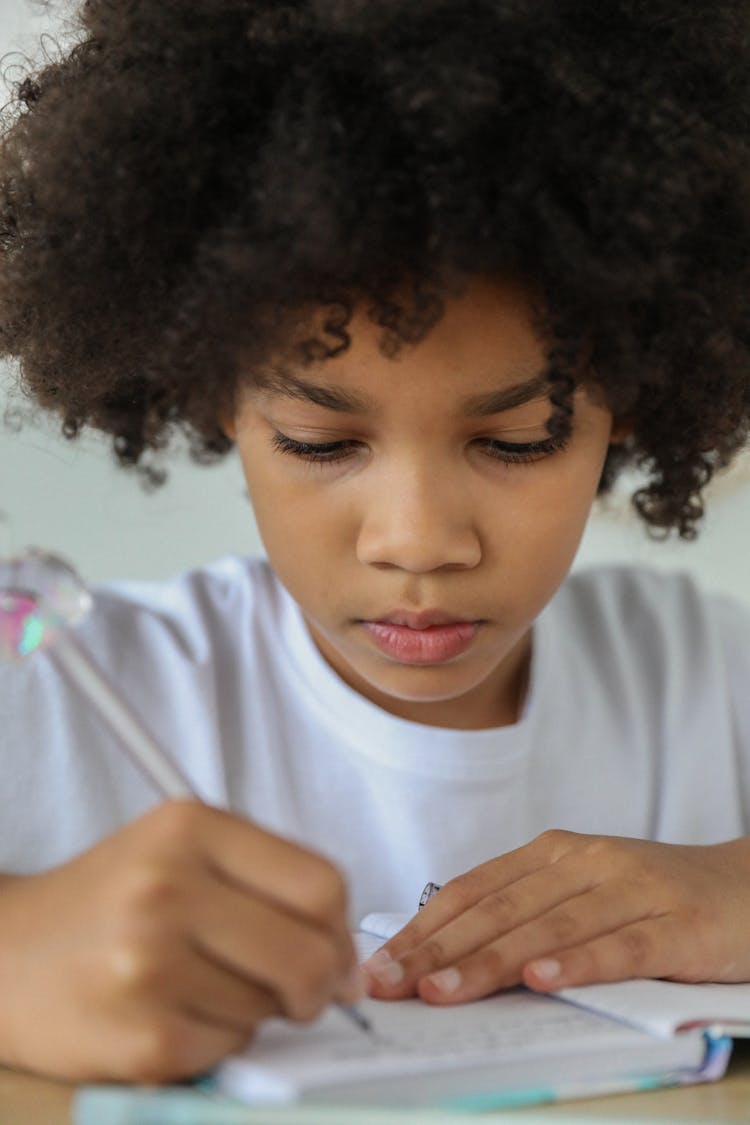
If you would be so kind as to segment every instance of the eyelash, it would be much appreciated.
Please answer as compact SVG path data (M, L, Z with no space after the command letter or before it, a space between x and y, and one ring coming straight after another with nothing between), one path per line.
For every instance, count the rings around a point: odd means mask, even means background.
M478 439L485 448L486 455L507 464L533 463L562 450L566 448L569 440L565 437L551 437L544 440L526 443L507 443L492 439ZM322 464L340 462L351 456L358 443L350 441L340 441L324 443L310 443L297 441L276 430L272 439L273 445L279 452L292 455L309 462Z

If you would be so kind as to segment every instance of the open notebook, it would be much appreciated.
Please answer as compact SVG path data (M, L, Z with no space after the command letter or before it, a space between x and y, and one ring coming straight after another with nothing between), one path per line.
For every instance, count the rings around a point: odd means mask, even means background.
M454 1108L480 1109L711 1080L723 1075L731 1049L731 1037L750 1036L750 985L688 985L641 980L564 990L553 996L540 996L520 987L471 1004L439 1008L414 1000L394 1002L362 1001L361 1008L373 1025L374 1035L356 1029L337 1008L331 1008L312 1025L302 1027L279 1020L266 1023L246 1053L224 1061L215 1074L221 1090L257 1105L298 1101L323 1104L435 1105ZM405 923L405 915L368 915L357 938L361 956L365 958Z

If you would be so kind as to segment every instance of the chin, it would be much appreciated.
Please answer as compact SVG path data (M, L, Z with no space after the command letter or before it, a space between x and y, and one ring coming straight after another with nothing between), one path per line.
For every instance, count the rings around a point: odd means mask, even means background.
M476 678L459 683L436 683L434 674L437 669L412 666L410 672L421 671L430 673L433 682L420 685L414 682L414 676L410 677L411 683L395 683L394 679L367 679L368 684L379 694L399 702L428 705L458 700L479 687L486 677Z

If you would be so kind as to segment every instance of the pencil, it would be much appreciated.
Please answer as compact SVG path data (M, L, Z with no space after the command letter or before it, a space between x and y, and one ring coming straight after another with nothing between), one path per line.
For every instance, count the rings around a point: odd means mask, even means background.
M201 799L168 754L147 729L110 681L73 637L67 632L61 632L48 652L60 670L86 698L117 737L130 758L163 797L170 799ZM338 1008L354 1025L371 1037L374 1033L370 1021L355 1005L337 1004Z

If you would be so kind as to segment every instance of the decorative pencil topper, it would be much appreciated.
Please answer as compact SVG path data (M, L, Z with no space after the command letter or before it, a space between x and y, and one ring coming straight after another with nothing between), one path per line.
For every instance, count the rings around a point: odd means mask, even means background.
M16 662L24 660L38 649L51 647L61 629L77 624L92 608L93 598L73 568L60 557L37 548L31 548L20 556L0 561L0 657L5 661Z
M193 789L169 756L147 729L139 717L87 652L73 637L71 627L79 623L93 607L94 599L72 566L55 554L32 547L19 557L0 559L0 660L18 664L44 649L68 681L75 686L116 736L134 763L146 776L162 796L175 799L195 796Z

